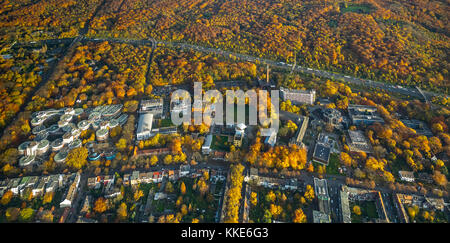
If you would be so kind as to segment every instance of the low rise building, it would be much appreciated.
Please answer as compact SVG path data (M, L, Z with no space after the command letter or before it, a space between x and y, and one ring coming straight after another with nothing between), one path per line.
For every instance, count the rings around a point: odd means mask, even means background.
M202 153L205 154L209 154L211 151L211 147L213 136L210 134L208 134L205 138L204 142L202 146Z
M331 223L331 218L329 214L326 214L320 211L313 210L313 222L316 223Z
M363 132L359 130L354 131L352 130L348 130L348 137L347 144L351 152L363 152L368 153L372 152L372 148L370 144L365 137Z
M399 176L402 181L413 182L414 182L415 178L414 176L414 172L410 171L399 171Z
M139 113L148 113L152 114L154 118L163 118L163 99L161 98L159 99L141 100L140 109L139 108Z
M328 193L327 180L323 179L314 178L314 185L315 193L316 195L318 200L319 210L324 213L329 215L331 212L330 198Z
M341 217L342 223L351 223L351 214L349 200L349 193L347 189L347 186L343 185L342 185L340 190L339 193L340 205L341 213Z
M243 138L245 134L246 125L242 123L238 124L237 124L235 128L235 133L233 141L234 146L237 147L241 147L242 145Z
M307 104L311 105L314 104L316 97L316 91L314 90L293 90L281 87L280 90L281 97L284 101L289 100L294 104Z
M291 139L290 144L295 144L298 146L302 146L303 144L303 139L306 132L307 126L308 128L309 117L303 116L299 119L298 124L298 129L294 137Z
M384 121L378 113L377 111L377 107L373 106L359 105L349 105L348 108L348 112L352 122L352 124L357 125L371 125L375 123L377 123L384 124Z
M312 160L313 158L313 161L324 165L328 165L330 157L331 152L331 148L327 145L322 143L316 143L314 150Z
M62 208L67 207L71 207L74 200L76 196L81 176L80 173L77 173L74 179L74 180L70 186L68 191L67 192L66 196L62 202L60 203L60 207Z
M142 113L139 118L138 127L136 133L137 140L143 140L147 139L151 137L152 124L153 120L153 114L149 113Z

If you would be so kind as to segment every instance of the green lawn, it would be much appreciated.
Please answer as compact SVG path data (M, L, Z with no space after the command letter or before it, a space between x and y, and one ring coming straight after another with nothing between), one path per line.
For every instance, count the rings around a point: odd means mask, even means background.
M354 4L350 3L346 5L348 6L346 8L344 3L341 3L340 7L342 15L343 14L347 12L351 12L364 14L368 14L376 10L375 7L370 4L366 3L358 4Z
M351 214L352 222L355 223L359 223L363 222L363 219L366 218L367 220L379 218L376 207L375 201L362 201L358 202L351 202L350 205ZM360 206L361 211L361 215L357 215L353 212L353 208L356 205Z
M328 165L326 169L328 175L329 174L336 175L340 175L338 168L340 167L340 162L338 154L332 153L330 156L329 164Z
M233 145L230 143L228 143L228 136L213 136L211 147L211 149L215 150L224 151L230 151L230 145Z
M410 171L411 169L404 159L402 158L397 158L396 160L389 164L390 170L391 168L392 173L396 179L399 179L399 175L398 172L402 170Z
M170 127L175 125L172 122L171 118L166 118L168 119L164 119L160 120L159 128L160 127Z

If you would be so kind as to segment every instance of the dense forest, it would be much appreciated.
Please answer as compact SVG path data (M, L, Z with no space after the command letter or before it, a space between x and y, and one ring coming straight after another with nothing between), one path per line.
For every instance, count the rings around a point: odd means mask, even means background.
M306 0L161 0L84 0L80 1L66 0L45 0L34 2L26 0L5 0L0 5L0 32L8 41L72 37L76 36L87 31L87 36L144 39L151 37L159 40L188 42L286 61L293 64L295 57L298 63L310 67L341 72L353 75L401 85L418 85L423 88L449 94L448 62L449 38L449 26L448 15L450 8L448 2L435 0L394 1L386 0L346 0Z

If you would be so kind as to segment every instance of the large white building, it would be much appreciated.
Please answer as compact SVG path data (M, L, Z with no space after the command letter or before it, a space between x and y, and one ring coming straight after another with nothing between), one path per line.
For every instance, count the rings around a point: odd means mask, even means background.
M145 113L140 115L139 120L138 126L136 134L137 138L137 140L143 140L147 139L151 137L152 124L153 120L153 114L149 113Z
M212 138L213 138L211 134L208 134L205 139L204 144L202 146L202 153L205 154L209 154L211 150L210 146L211 148Z
M289 100L294 104L307 104L311 105L314 104L316 97L316 91L314 90L293 90L281 87L280 90L281 97L284 101Z

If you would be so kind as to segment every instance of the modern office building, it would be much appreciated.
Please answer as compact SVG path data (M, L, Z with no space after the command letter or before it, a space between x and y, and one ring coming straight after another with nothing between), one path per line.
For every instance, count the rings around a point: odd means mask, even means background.
M137 140L143 140L147 139L151 137L152 124L153 120L153 114L149 113L142 113L139 118L138 127L136 133Z
M154 118L163 118L163 100L161 97L160 99L142 100L141 101L139 112L140 113L149 113L153 114Z
M290 100L292 104L307 104L311 105L314 104L316 97L316 91L314 90L293 90L281 87L280 90L281 97L284 101L289 100Z
M211 147L212 139L213 138L211 134L208 134L205 138L204 142L202 146L202 153L205 154L209 154L211 152L211 148L209 147Z
M377 107L373 106L359 105L349 105L348 108L348 112L352 122L352 124L357 125L371 125L377 122L383 124L384 122L383 118L379 115L377 111Z

